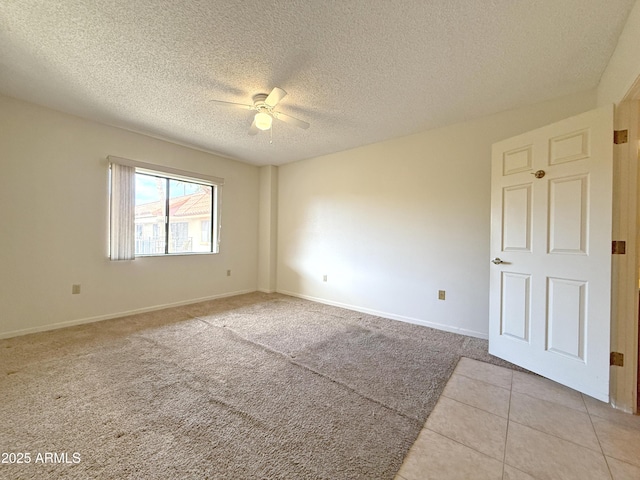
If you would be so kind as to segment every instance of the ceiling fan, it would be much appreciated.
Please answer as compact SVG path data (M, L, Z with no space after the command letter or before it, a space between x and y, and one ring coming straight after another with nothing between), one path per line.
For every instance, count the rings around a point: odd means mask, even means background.
M309 128L310 124L306 122L274 110L278 104L288 93L282 89L276 86L269 94L257 94L253 96L253 105L235 103L216 100L211 100L212 102L223 105L241 108L248 110L254 110L257 112L249 129L249 135L255 135L261 130L265 131L271 129L273 118L277 119L296 126L303 129Z

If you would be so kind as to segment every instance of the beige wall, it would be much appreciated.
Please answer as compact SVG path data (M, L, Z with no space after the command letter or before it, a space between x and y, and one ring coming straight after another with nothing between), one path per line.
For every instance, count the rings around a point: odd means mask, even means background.
M128 312L236 293L256 290L257 278L259 168L119 129L106 126L9 98L0 96L0 270L0 337L117 315ZM222 213L222 241L219 255L207 255L143 258L130 262L110 262L107 256L108 212L108 176L107 155L114 155L224 178ZM80 283L82 287L81 295L71 295L71 285ZM231 277L225 276L228 269L232 270Z
M277 291L480 337L488 335L490 207L490 159L491 143L593 108L596 103L595 90L548 102L414 135L279 167ZM437 300L437 291L446 290L446 301Z
M258 273L258 290L269 293L276 292L276 265L277 243L277 201L278 167L269 165L260 167L260 182L259 193L260 197L259 218Z

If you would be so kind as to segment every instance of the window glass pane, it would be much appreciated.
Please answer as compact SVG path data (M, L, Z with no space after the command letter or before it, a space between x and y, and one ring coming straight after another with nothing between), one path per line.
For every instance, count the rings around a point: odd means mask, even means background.
M212 195L213 187L179 180L169 179L169 238L168 253L185 253L212 252L211 234L205 239L202 232L202 222L211 222L212 214Z
M166 186L166 179L159 177L136 173L135 209L135 222L136 228L135 255L141 255L165 254L165 248Z
M212 228L211 227L211 221L209 220L205 220L201 222L201 241L202 243L206 243L211 241Z

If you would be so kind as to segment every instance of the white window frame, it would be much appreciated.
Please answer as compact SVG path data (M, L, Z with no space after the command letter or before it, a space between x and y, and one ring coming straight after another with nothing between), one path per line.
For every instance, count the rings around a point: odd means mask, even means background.
M187 252L169 253L143 254L135 255L135 258L148 257L157 257L191 255L210 255L220 253L221 227L222 195L222 188L224 184L224 179L219 177L186 171L173 168L110 155L107 158L109 165L116 164L134 167L136 173L159 176L172 179L201 184L213 187L212 192L213 209L212 216L212 252ZM111 219L111 211L109 216Z

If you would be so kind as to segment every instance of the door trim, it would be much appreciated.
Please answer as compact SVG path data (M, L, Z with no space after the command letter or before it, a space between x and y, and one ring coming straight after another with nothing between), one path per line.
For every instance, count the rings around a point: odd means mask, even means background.
M638 158L638 138L640 101L636 100L621 101L615 108L614 123L615 130L628 130L628 143L614 145L614 201L612 239L626 241L626 254L612 256L612 314L611 351L622 352L625 357L623 367L611 366L610 393L611 403L615 408L631 413L638 412L638 310L639 306L638 263L640 243L637 238L640 234L638 218L640 201ZM639 87L631 90L640 96L640 83L636 82Z

